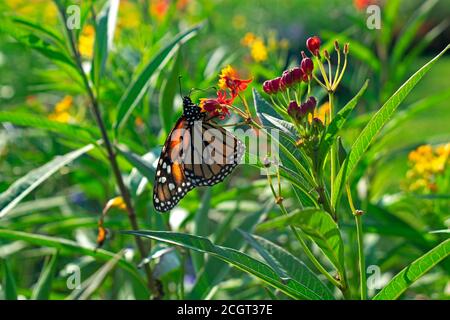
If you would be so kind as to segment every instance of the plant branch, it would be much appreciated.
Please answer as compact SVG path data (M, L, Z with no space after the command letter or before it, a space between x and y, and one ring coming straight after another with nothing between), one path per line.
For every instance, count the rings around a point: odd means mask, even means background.
M365 262L364 251L363 236L362 223L361 218L363 213L361 210L357 210L354 205L352 197L350 188L348 184L346 184L346 190L349 203L350 207L355 218L356 228L357 233L358 251L358 257L360 277L360 290L361 300L367 300L366 276L365 269L366 271Z
M97 124L100 130L109 161L115 177L121 195L126 205L128 216L132 229L135 231L139 230L137 219L130 195L124 183L117 161L115 151L108 136L106 128L102 118L97 97L96 97L82 66L81 56L78 50L74 36L71 30L67 27L66 20L66 15L64 10L60 10L69 41L71 50L79 72L82 78L86 90L88 94L94 116ZM159 295L157 287L152 275L152 271L149 264L145 264L144 268L147 278L149 288L156 299ZM140 237L135 237L136 244L141 257L143 259L147 256L144 244Z

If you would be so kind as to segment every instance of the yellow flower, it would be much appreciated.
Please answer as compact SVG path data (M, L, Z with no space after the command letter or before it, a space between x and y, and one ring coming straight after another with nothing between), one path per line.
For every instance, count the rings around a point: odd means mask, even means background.
M141 20L139 10L135 3L130 1L120 1L119 8L119 13L117 25L118 33L122 29L133 29L138 27Z
M67 111L71 108L73 101L73 100L72 96L65 96L62 100L57 103L55 107L55 112L60 113Z
M249 46L256 40L256 36L255 34L251 32L247 32L241 40L241 44L244 46Z
M48 116L49 119L55 121L61 122L63 123L67 123L70 121L71 117L69 113L67 112L64 112L60 113L53 113Z
M91 25L86 25L83 29L80 35L79 40L79 50L82 56L86 57L87 58L91 58L93 55L93 50L95 38L95 30L93 26Z
M317 110L314 115L314 117L319 119L326 125L328 122L329 114L330 110L330 106L328 102L326 102L320 106ZM310 113L309 117L309 121L311 124L312 120L312 116Z
M409 181L409 185L408 189L412 191L426 191L437 192L439 188L438 179L439 176L445 176L445 170L449 167L450 161L450 143L439 146L434 149L431 145L422 145L409 153L408 158L411 167L406 174L406 177Z
M71 119L71 115L68 111L71 107L73 102L73 98L70 96L65 96L63 99L56 104L54 110L48 117L51 120L60 122L64 123L68 123Z
M262 62L268 59L268 52L266 47L264 43L261 38L257 38L251 45L251 55L254 61L257 62Z

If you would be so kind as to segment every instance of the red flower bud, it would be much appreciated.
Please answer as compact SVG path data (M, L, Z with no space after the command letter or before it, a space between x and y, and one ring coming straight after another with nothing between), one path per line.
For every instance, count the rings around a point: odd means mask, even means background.
M307 114L308 113L313 113L314 110L317 104L317 103L316 99L312 96L311 96L303 103L302 103L300 107L303 113Z
M294 119L298 121L300 120L303 115L301 111L301 109L298 105L296 101L294 101L294 100L290 102L287 110L288 114Z
M317 56L319 53L321 42L320 38L316 36L307 38L306 45L308 49L313 55Z
M306 57L307 58L302 59L301 63L301 67L305 74L311 75L314 68L314 66L313 62L310 58Z
M287 70L285 71L284 71L282 76L281 79L283 80L281 80L285 87L291 87L294 83L293 75L292 75L291 71Z
M278 77L270 81L270 85L273 93L277 93L281 90L285 90L282 88L281 81L281 77Z
M291 72L294 83L298 83L302 81L303 79L304 72L301 67L296 67L292 69Z
M263 84L263 90L268 94L272 94L274 93L272 89L271 82L273 80L266 80Z

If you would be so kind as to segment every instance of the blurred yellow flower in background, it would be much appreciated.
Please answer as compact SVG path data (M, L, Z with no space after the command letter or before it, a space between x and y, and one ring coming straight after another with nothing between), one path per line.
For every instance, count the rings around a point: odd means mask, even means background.
M79 40L79 50L81 55L86 58L91 58L93 55L93 51L95 39L95 28L91 25L85 25L80 35Z
M314 115L314 117L319 119L326 125L328 122L330 110L330 106L329 102L325 102L320 106L318 108L315 112ZM312 115L310 114L308 119L311 124L312 121Z
M287 39L283 39L278 42L276 31L272 30L268 34L267 44L263 38L258 36L251 32L247 32L241 40L241 45L250 49L250 55L252 59L256 62L265 62L268 58L268 53L276 50L281 49L285 50L289 48L289 43Z
M40 21L44 21L48 24L49 23L57 23L57 11L56 7L52 1L44 0L36 0L32 1L26 0L5 0L7 6L13 10L16 14L39 20Z
M120 1L119 7L119 11L117 23L117 29L119 33L123 29L131 29L136 28L139 26L141 19L139 9L134 2L130 1Z
M422 145L409 153L408 157L410 168L406 173L406 177L408 181L407 189L410 191L428 191L435 192L439 191L439 185L437 182L440 177L445 177L446 171L449 167L450 163L450 143L441 145L434 148L430 145Z
M66 96L56 104L54 110L48 117L51 120L60 122L64 123L68 123L72 118L69 112L70 108L71 108L73 103L73 99L72 96Z

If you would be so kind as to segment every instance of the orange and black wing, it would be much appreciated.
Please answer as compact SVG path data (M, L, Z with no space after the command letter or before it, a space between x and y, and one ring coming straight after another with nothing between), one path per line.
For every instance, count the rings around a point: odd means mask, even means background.
M186 178L191 181L194 186L212 186L222 181L228 176L241 160L245 150L244 144L232 134L223 128L218 126L211 122L204 121L199 124L195 125L191 128L191 146L185 156L184 163Z
M181 117L176 124L174 128L169 135L162 149L156 170L153 194L153 203L156 210L162 212L172 209L184 196L184 195L194 187L191 181L188 181L184 172L183 160L185 155L185 151L188 147L190 143L190 131L185 117Z

